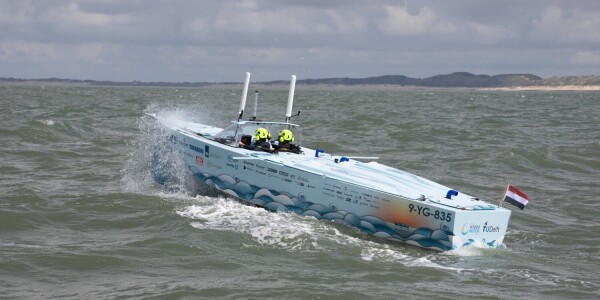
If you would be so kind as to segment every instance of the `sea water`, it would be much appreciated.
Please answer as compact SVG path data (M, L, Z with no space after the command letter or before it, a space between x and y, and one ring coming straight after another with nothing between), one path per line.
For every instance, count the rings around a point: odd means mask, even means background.
M441 253L374 238L335 223L245 206L196 184L175 157L165 163L177 180L174 189L155 184L150 173L153 144L164 136L145 112L158 114L168 119L192 121L223 127L237 117L241 87L213 88L93 87L86 85L0 85L0 299L58 298L63 299L163 298L286 299L524 298L529 299L600 298L600 224L600 92L525 92L427 89L407 90L388 88L321 88L298 86L293 110L302 112L294 122L304 126L302 145L345 156L378 156L381 163L408 171L497 204L508 181L526 192L532 202L522 211L514 207L503 249L463 249ZM261 90L259 104L259 118L284 121L287 93L284 87Z

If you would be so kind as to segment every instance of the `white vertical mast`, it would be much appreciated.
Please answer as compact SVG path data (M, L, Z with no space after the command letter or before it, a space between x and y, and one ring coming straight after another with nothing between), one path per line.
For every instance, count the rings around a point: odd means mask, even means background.
M242 93L240 105L238 115L239 113L238 121L242 118L245 107L247 96L248 89L251 73L247 72L246 73L243 91Z
M295 89L296 77L295 75L291 75L290 87L287 105L286 114L286 122L289 123L291 116L293 101Z

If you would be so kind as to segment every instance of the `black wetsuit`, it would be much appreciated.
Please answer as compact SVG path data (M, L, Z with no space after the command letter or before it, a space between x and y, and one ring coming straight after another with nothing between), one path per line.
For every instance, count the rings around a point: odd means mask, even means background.
M244 148L250 150L260 150L268 152L273 152L273 150L271 150L272 146L270 142L266 141L262 141L253 145L253 144L248 145L244 145Z
M274 145L274 148L278 151L282 152L286 152L301 153L301 151L300 147L294 144L287 142L283 142L285 143L281 143L278 145Z

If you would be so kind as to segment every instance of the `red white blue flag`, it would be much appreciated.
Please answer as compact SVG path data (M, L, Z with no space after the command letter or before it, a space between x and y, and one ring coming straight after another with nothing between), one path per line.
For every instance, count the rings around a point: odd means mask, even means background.
M525 205L529 204L529 199L527 195L525 193L509 184L505 193L504 199L503 200L520 208L520 209L524 209Z

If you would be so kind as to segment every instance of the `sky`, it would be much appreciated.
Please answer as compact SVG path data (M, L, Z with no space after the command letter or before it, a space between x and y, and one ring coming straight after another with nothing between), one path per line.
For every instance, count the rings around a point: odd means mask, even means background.
M403 75L418 78L461 71L479 74L531 73L542 77L600 75L600 0L426 0L422 1L362 0L223 0L219 1L199 0L52 0L0 0L0 77L32 79L53 77L86 80L192 82L241 82L246 71L252 72L252 81L287 80L292 73L299 79L341 77L358 78L383 75Z

